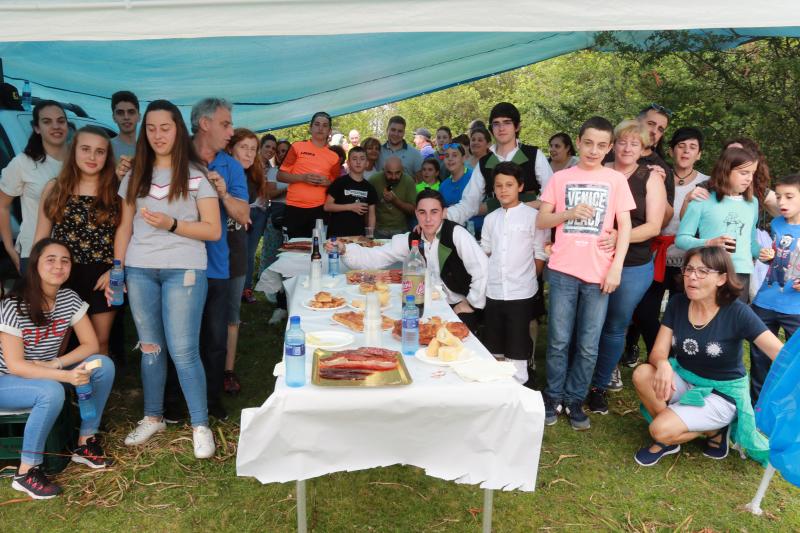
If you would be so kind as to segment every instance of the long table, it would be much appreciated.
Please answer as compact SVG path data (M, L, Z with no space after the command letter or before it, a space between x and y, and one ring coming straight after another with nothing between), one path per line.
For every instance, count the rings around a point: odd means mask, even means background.
M544 407L540 393L522 386L510 378L487 383L465 382L451 369L429 365L410 356L404 359L414 382L408 386L375 388L318 387L310 383L312 357L307 358L307 385L301 388L286 387L283 378L278 378L274 391L260 407L243 410L237 461L237 475L254 477L263 483L297 481L298 501L298 531L305 531L305 480L334 472L351 471L397 464L413 465L424 469L427 475L457 482L478 485L484 489L484 532L491 529L492 489L534 491L544 425ZM308 332L342 328L331 321L332 311L313 312L302 306L314 295L303 283L302 275L285 281L290 313L301 316L301 326ZM437 300L426 306L425 317L435 315L451 321L458 319L445 302ZM480 358L492 357L475 336L469 335L464 344ZM351 288L340 279L337 287L324 289L352 299ZM383 313L397 319L401 311L399 294L393 297L391 308ZM400 350L400 343L385 331L382 347ZM363 335L355 334L354 346L363 346Z

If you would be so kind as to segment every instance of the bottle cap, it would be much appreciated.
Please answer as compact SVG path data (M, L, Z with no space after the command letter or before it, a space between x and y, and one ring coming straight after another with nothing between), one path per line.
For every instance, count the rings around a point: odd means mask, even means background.
M333 243L337 242L336 241L336 237L334 236L332 237L330 237L330 241Z
M412 247L417 247L419 245L419 241L415 239L416 240L412 240L411 245L412 243Z
M299 325L300 323L300 316L295 315L290 317L290 324L293 325Z
M413 295L406 295L406 301L407 303L411 303L413 304L415 300L415 296Z
M121 266L121 260L117 259L114 259L113 262L113 266Z

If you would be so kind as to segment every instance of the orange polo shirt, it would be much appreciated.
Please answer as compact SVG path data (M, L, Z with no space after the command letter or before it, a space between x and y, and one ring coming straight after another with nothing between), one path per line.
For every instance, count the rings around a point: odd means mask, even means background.
M328 177L330 183L339 176L339 159L336 153L326 147L318 147L310 141L300 141L292 144L279 170L293 174L302 174L313 173ZM286 204L292 206L302 208L311 208L323 205L326 199L327 186L312 185L304 182L296 182L289 184L287 191Z

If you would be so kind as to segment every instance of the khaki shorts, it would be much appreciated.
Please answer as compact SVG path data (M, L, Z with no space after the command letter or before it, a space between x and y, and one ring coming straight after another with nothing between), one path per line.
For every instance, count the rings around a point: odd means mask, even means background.
M673 383L676 388L667 406L684 422L690 432L703 432L717 430L729 425L736 416L736 405L720 395L713 393L705 397L705 406L691 406L678 403L681 397L694 386L682 379L677 373L673 373Z

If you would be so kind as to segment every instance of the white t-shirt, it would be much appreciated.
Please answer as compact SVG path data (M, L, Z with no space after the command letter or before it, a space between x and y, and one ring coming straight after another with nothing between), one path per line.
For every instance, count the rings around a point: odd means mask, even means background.
M661 235L676 235L680 224L680 212L686 197L697 185L709 179L709 176L698 172L696 178L690 182L684 185L678 185L677 180L675 184L674 205L674 212L672 217L668 224L662 230ZM667 265L678 267L682 266L685 252L672 244L667 251Z
M46 183L60 173L62 166L62 162L47 156L43 162L36 162L22 152L12 159L0 176L0 191L12 197L21 197L22 219L19 233L16 244L16 249L22 258L27 258L30 254L37 223L41 193Z

